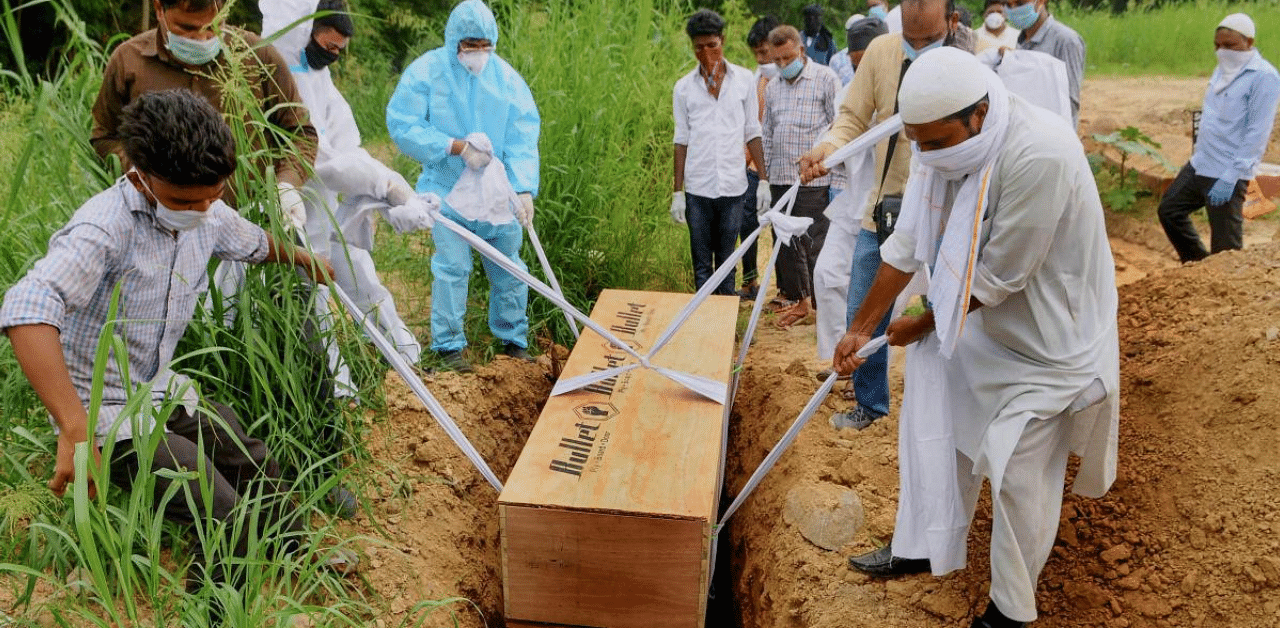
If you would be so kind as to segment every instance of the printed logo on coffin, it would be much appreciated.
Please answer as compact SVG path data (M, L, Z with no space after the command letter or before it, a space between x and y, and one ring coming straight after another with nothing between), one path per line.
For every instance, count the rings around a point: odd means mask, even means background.
M619 410L614 404L607 402L591 402L578 405L574 410L576 416L581 420L594 421L605 421L611 419L619 414Z

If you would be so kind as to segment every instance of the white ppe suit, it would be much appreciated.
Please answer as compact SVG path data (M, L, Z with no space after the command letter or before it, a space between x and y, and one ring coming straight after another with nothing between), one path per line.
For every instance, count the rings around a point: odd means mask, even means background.
M304 235L312 251L329 259L334 267L336 283L356 302L365 316L374 316L379 328L411 364L418 363L422 347L399 316L391 295L379 279L370 254L375 210L385 215L391 206L387 199L391 189L413 190L402 176L372 157L364 148L351 108L335 86L328 68L314 69L307 62L304 51L311 38L312 20L306 20L283 33L284 28L316 12L318 0L262 0L259 4L263 17L263 38L279 34L272 44L290 64L290 70L319 137L314 175L304 186L307 214ZM328 288L319 287L316 305L322 321L329 322ZM330 348L330 365L342 371L335 346ZM345 374L337 373L341 384Z

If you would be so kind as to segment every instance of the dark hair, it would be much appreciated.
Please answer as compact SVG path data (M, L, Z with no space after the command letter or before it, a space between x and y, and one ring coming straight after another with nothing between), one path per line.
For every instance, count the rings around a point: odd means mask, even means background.
M754 49L767 42L769 34L772 30L780 25L780 21L774 15L768 15L757 20L752 26L747 36L747 42L749 47Z
M193 12L203 11L207 9L211 6L220 7L222 0L158 0L163 9L178 8L182 10Z
M124 108L118 132L128 159L140 171L175 185L216 185L231 175L236 167L236 150L230 129L220 113L204 98L186 88L145 93Z
M959 13L959 22L967 26L971 25L972 21L972 14L965 6L959 6L954 11Z
M354 35L354 24L347 10L346 0L320 0L315 12L330 11L334 13L314 19L312 33L325 28L331 28L343 36L349 38Z
M799 32L795 27L783 24L771 31L769 37L769 43L773 46L784 46L788 41L802 44L802 40Z
M708 9L700 9L693 14L689 19L686 26L686 33L691 39L698 36L707 35L716 35L723 36L723 31L725 27L725 23L722 17L717 13Z
M984 11L991 6L998 4L1007 7L1009 3L1008 0L986 0L984 7Z
M956 120L966 122L975 113L978 106L984 103L989 103L989 95L985 95L977 101L961 110L947 116L941 119L943 121Z
M823 11L822 6L815 4L811 4L806 6L802 9L802 15L822 15Z
M888 32L886 23L878 18L871 17L861 19L850 26L846 33L846 41L849 52L864 51L873 39Z

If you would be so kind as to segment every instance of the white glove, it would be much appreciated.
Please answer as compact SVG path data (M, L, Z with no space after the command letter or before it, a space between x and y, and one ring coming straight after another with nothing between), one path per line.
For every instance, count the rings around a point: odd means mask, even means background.
M279 182L277 188L282 216L286 221L286 226L299 231L303 230L307 218L305 205L302 196L295 186L286 182Z
M431 212L440 208L440 198L431 192L420 196L414 196L406 203L389 209L387 213L388 221L399 234L431 229L435 224Z
M478 171L486 167L493 158L493 147L489 138L483 133L474 133L467 136L464 140L464 147L460 154L469 169Z
M771 209L773 202L771 195L771 189L768 181L761 179L758 183L756 194L757 204L756 211L758 216L762 216Z
M407 204L416 196L415 192L402 177L395 177L396 180L389 186L385 199L388 205L395 207Z
M670 209L672 220L678 224L683 225L687 223L686 214L686 197L683 191L678 191L674 193Z
M533 199L530 193L520 193L518 196L519 202L515 209L516 218L521 225L527 229L531 227L534 215L534 210Z

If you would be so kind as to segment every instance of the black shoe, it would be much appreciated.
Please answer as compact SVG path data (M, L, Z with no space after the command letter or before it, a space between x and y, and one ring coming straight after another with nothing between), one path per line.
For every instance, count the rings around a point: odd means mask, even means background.
M874 577L888 577L929 572L931 568L930 561L926 559L907 559L893 556L890 544L871 552L849 558L848 563L850 568Z
M1010 619L1003 615L996 606L994 602L990 601L985 611L980 617L976 617L969 628L1024 628L1026 623Z
M448 351L440 352L439 356L443 364L444 368L461 373L474 373L474 366L463 356L459 349L454 351Z
M519 346L514 343L504 343L503 353L507 356L516 359L531 361L532 357L525 348Z

